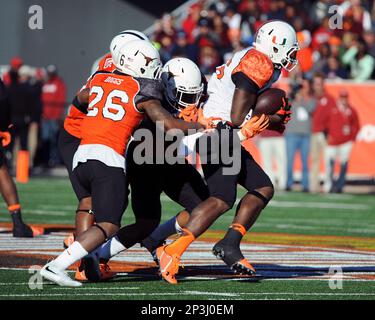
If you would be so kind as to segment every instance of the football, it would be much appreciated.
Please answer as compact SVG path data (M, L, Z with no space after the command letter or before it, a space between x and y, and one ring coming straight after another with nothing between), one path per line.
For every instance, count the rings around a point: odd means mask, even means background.
M283 103L282 98L287 96L284 90L276 88L270 88L261 93L257 98L256 104L254 110L253 115L257 115L264 114L270 115L274 114L279 110Z

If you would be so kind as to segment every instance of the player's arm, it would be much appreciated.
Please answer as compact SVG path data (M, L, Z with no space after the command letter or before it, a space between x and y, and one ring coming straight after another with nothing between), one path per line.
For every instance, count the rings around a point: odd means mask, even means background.
M84 88L79 92L73 100L72 103L77 109L86 114L87 114L87 110L89 101L90 89L88 88Z
M236 87L234 92L231 110L231 122L236 126L240 126L244 122L245 118L249 111L255 107L258 91L259 93L259 88L255 82L250 79L242 72L238 72L232 75L232 80Z
M187 122L180 119L177 119L174 117L162 107L159 100L153 99L137 104L137 107L139 110L144 111L153 122L161 121L164 127L165 132L166 131L177 129L181 130L185 133L187 133L189 129L193 129L197 130L206 128L198 122Z

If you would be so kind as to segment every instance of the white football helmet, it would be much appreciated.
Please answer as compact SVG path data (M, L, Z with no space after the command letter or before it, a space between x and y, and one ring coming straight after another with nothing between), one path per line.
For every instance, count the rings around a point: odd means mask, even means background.
M136 77L155 79L159 78L160 74L161 66L160 56L157 50L150 42L142 40L133 40L121 46L117 52L116 56L113 60L116 67L122 73Z
M176 108L180 107L184 108L190 105L198 105L204 86L201 73L197 65L189 59L180 57L172 59L167 62L162 69L161 77L165 90L165 95L167 100L172 106Z
M289 24L283 21L275 20L266 23L258 29L253 45L257 50L267 55L278 69L284 67L287 71L291 71L298 63L296 58L296 54L299 49L296 33L293 27Z
M149 41L149 40L145 34L136 30L124 30L117 35L113 38L110 44L110 50L112 57L113 60L115 56L118 56L118 51L122 45L134 40L142 40Z

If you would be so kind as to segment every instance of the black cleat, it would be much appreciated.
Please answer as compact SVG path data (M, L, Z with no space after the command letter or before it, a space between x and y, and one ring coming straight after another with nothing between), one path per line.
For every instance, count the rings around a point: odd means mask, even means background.
M89 281L96 282L100 281L101 277L101 275L99 263L99 258L94 254L90 254L81 259L81 265L85 275Z
M231 245L221 240L217 243L216 243L212 250L213 254L219 259L220 259L237 274L244 275L248 275L255 276L256 272L252 265L245 259L239 247Z

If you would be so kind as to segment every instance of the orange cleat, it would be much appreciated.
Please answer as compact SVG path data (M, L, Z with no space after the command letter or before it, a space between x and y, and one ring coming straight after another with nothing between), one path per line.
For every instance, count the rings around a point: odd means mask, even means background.
M40 227L30 226L31 229L33 233L33 237L43 235L45 231L46 230L42 227Z
M75 274L75 280L82 282L84 282L88 281L88 280L85 274L84 270L81 270L80 267L78 267Z
M246 259L243 259L237 262L238 263L233 264L231 268L236 272L234 273L241 274L252 275L252 276L256 274L256 272L254 268Z
M64 239L63 244L64 249L67 249L75 240L74 234L70 234Z
M162 278L171 284L177 284L177 279L176 281L175 275L178 273L180 260L180 256L176 254L170 255L165 251L166 246L162 246L156 249L156 255L159 261L159 267Z

